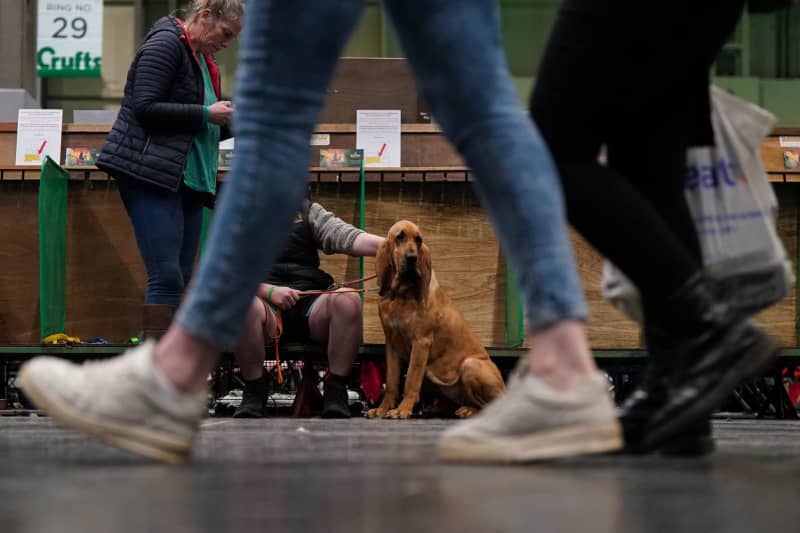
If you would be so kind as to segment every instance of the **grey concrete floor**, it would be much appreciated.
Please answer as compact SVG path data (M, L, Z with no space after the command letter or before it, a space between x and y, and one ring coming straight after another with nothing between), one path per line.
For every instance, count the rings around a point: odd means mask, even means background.
M44 417L0 417L0 532L236 532L422 532L453 533L517 531L524 532L788 532L800 529L800 423L757 420L715 420L714 430L719 450L705 459L669 459L654 455L643 457L602 456L523 466L454 466L438 463L433 453L436 436L451 421L435 420L396 421L292 419L284 418L259 420L207 419L190 464L177 467L158 464L107 447L60 428Z

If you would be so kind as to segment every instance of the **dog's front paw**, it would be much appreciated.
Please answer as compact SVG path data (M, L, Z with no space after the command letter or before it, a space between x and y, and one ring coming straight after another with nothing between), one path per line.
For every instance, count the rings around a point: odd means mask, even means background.
M459 418L466 418L471 417L478 413L480 409L473 407L467 406L463 406L455 411L455 416Z
M387 413L388 409L381 407L370 409L363 415L367 418L382 418Z
M385 413L384 418L391 419L407 419L411 417L412 412L412 408L407 408L401 405L398 408L392 409Z

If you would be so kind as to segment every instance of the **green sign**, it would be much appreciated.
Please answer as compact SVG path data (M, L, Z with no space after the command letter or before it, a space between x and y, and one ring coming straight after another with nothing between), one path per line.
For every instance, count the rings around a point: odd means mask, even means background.
M37 25L38 29L36 59L38 76L43 77L99 77L101 72L102 54L102 36L103 0L39 0Z

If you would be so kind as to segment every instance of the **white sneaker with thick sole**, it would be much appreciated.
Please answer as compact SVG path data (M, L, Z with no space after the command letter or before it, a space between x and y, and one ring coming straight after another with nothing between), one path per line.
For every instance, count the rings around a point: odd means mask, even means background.
M561 391L552 388L533 375L526 373L511 381L505 393L493 401L474 417L455 424L444 432L438 442L438 456L446 461L481 462L527 462L614 451L623 448L622 431L615 415L614 405L608 393L608 382L602 373L596 372L579 381L567 390Z
M34 404L55 420L70 428L90 435L108 444L169 463L182 463L188 459L197 430L207 411L207 394L194 395L182 394L177 391L171 396L161 390L153 363L153 342L149 341L112 359L91 361L78 365L65 360L51 357L34 358L22 366L17 377L17 385Z

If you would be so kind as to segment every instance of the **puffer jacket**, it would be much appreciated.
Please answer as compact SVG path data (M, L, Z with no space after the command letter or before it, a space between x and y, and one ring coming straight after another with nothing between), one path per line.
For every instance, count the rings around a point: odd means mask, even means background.
M204 122L204 85L200 66L194 55L183 22L174 17L163 17L154 24L137 52L129 70L120 112L106 139L96 163L99 168L116 178L141 180L176 192L182 183L185 163L194 138ZM216 63L212 55L204 55L216 94L220 99L220 74ZM222 131L223 138L230 135Z

